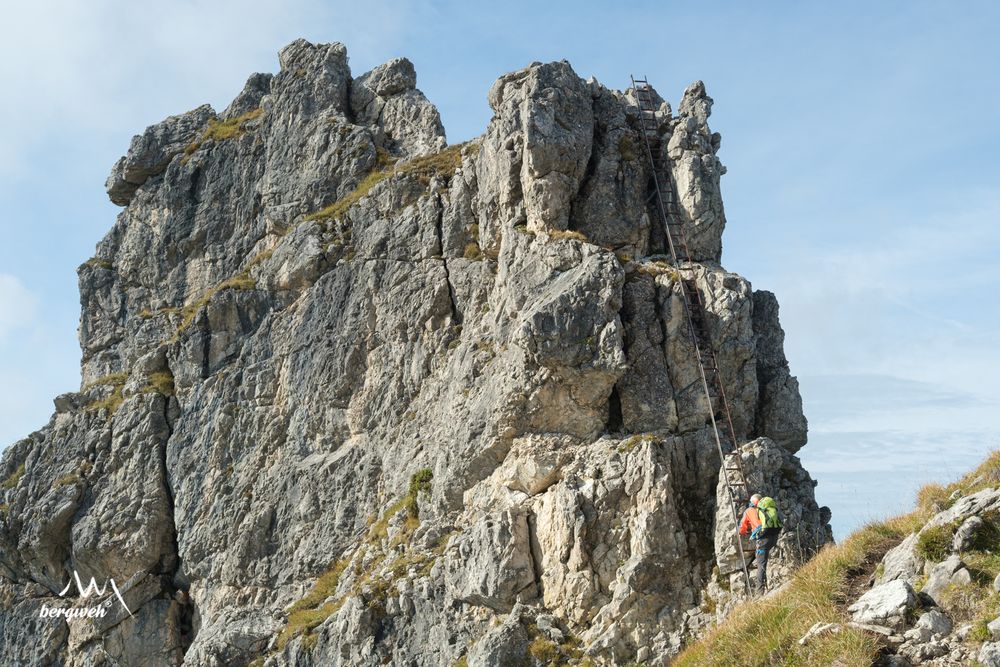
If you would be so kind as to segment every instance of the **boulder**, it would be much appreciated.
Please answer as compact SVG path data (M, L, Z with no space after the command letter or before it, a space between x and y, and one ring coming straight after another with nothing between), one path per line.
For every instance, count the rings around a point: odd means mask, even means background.
M952 621L942 612L936 608L922 614L917 620L916 627L929 629L933 635L946 635L951 632L953 625Z
M912 667L912 664L910 660L904 656L895 654L889 654L883 658L881 662L877 663L880 667Z
M888 551L882 559L882 571L878 579L879 584L898 579L913 581L923 568L924 560L916 552L916 544L919 537L915 532L905 538L902 542Z
M977 655L977 660L982 667L1000 667L1000 642L987 642L982 645Z
M894 629L883 625L851 621L846 624L850 627L875 635L882 641L893 646L898 646L904 644L905 638Z
M959 527L954 534L951 548L953 552L959 553L968 549L972 544L976 536L977 531L981 529L984 523L983 519L978 516L969 516Z
M855 622L865 624L880 624L892 628L901 628L905 623L906 613L915 605L916 596L911 586L906 581L895 580L885 583L876 585L849 607L848 611Z
M952 651L950 646L947 642L934 640L923 643L908 644L903 646L899 649L899 654L910 659L914 664L922 664L926 662L945 655Z
M511 613L501 625L492 628L470 648L467 657L468 667L501 667L505 665L522 665L528 657L529 637L517 614Z
M519 597L529 599L535 596L535 578L530 550L527 519L523 511L509 510L494 516L486 516L454 541L445 557L445 582L450 595L456 599L472 604L485 606L500 611L510 611Z
M953 581L953 578L957 576L959 580L964 579L963 575L956 575L960 571L964 571L967 576L968 572L964 568L961 560L958 555L952 554L943 561L933 566L931 569L926 582L922 588L921 592L928 595L937 602L940 595Z
M805 646L813 639L828 634L836 634L840 632L842 628L840 624L836 623L830 623L818 622L814 624L798 642L800 646Z

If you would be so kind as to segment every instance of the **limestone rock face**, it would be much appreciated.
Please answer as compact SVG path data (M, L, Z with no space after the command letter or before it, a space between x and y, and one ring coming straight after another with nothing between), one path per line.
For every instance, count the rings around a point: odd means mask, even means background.
M803 413L797 378L791 376L788 363L783 350L784 334L778 319L778 304L774 294L764 291L757 291L753 293L754 308L753 329L756 340L758 385L760 394L759 409L756 418L758 431L768 435L784 448L794 453L806 443L807 423Z
M401 152L409 156L433 153L446 147L445 133L437 110L416 87L416 74L412 63L404 58L396 58L355 79L351 88L351 107L357 123L377 128L375 135L376 144L394 153Z
M204 105L192 111L178 116L173 116L149 128L141 135L135 136L127 154L118 161L113 168L106 185L109 197L113 203L122 206L127 205L137 189L151 177L161 174L175 156L182 153L187 145L193 142L213 113L210 106Z
M689 232L695 261L676 268L663 263L664 234L648 201L650 177L632 96L580 78L566 62L533 65L500 78L488 93L494 115L481 138L448 148L438 112L419 90L413 64L398 58L355 78L344 45L295 41L280 52L278 74L254 74L224 112L205 107L167 119L137 136L108 179L108 196L123 209L92 259L80 267L82 378L81 390L59 397L49 424L6 450L0 464L0 645L5 663L31 665L451 665L464 656L470 665L514 664L532 646L562 659L605 665L667 660L738 597L727 560L734 527L718 503L720 462L681 301L680 280L692 280L706 306L708 335L716 351L754 489L778 499L787 527L771 578L779 584L801 556L829 541L829 511L815 506L812 481L793 454L806 440L798 388L787 367L775 298L722 268L719 139L707 126L712 102L699 82L686 91L676 114L662 101L657 117L681 221ZM99 620L37 618L41 605L80 607L86 599L61 597L74 575L118 584L129 612L107 591L99 598L116 612Z

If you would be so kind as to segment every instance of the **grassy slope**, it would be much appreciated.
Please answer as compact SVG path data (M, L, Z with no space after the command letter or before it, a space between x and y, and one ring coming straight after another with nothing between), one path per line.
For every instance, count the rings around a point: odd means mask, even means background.
M834 662L845 667L870 666L879 648L872 636L847 627L838 634L825 635L802 647L797 642L815 622L848 622L846 607L858 597L886 551L953 502L950 498L956 490L965 495L1000 484L1000 452L994 452L981 466L958 481L948 486L932 485L923 488L918 495L917 509L910 514L867 525L851 535L841 544L826 547L798 571L787 588L767 599L741 606L702 639L685 650L673 664L678 667L715 666L719 667L788 665L803 666L827 666ZM989 591L988 577L998 572L982 572L983 576L966 590L954 592L975 600L970 609L947 609L955 620L968 620L979 624L997 607L997 596ZM998 543L984 553L1000 552Z

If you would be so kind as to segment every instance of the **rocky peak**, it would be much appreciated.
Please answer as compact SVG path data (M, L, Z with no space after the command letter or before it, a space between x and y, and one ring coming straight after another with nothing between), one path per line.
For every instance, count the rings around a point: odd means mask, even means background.
M494 115L481 138L447 147L437 110L417 89L412 63L399 58L352 79L345 47L297 41L280 51L278 74L255 74L222 115L206 106L147 128L112 170L108 195L124 209L92 259L80 267L82 389L60 398L50 424L8 450L0 466L4 512L0 535L3 645L20 664L242 664L511 664L511 656L543 665L557 659L613 664L668 658L730 606L739 589L728 510L719 501L719 462L683 312L679 281L692 281L702 299L753 484L780 500L789 530L773 560L778 579L829 538L828 512L815 505L812 481L793 454L807 435L797 387L784 359L776 300L720 266L723 227L718 136L706 125L712 101L699 83L687 90L675 117L666 101L658 107L659 140L667 152L675 206L697 261L676 268L664 262L662 230L648 201L651 180L631 95L579 78L567 62L536 64L499 78L488 94ZM40 604L53 605L72 573L132 582L126 596L135 617L36 624Z

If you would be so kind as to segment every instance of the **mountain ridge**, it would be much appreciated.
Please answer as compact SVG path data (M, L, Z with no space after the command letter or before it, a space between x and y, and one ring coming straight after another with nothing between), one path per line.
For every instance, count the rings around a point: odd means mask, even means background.
M789 529L773 558L773 578L781 580L830 538L829 510L816 505L812 480L794 455L807 439L797 384L788 367L775 297L722 268L721 138L706 124L713 104L700 81L686 89L676 114L658 97L657 121L693 261L676 268L663 260L664 238L649 209L650 169L637 150L634 97L579 78L567 62L538 63L499 78L487 96L494 114L483 136L449 148L437 111L417 88L413 64L398 58L353 78L344 45L297 41L282 49L278 74L255 74L221 115L206 106L164 120L135 137L107 180L108 195L123 211L92 259L80 266L82 390L58 397L49 425L6 450L0 465L4 510L0 545L3 651L22 664L90 665L112 660L150 664L325 664L500 665L515 660L616 664L669 658L740 599L734 540L691 341L683 328L680 279L692 281L702 296L750 482L779 500ZM39 605L66 604L57 594L75 574L133 582L124 598L136 616L35 624Z

